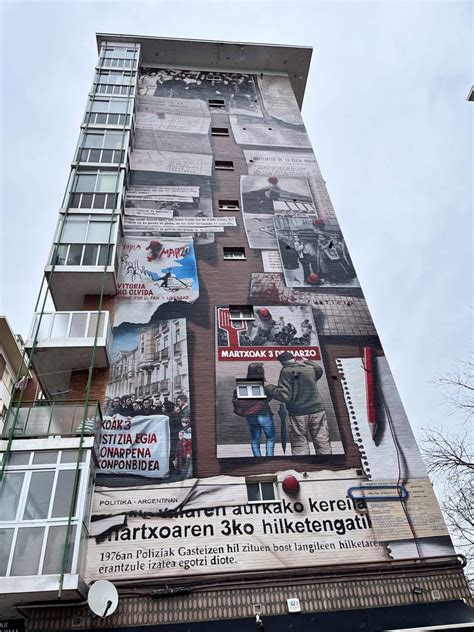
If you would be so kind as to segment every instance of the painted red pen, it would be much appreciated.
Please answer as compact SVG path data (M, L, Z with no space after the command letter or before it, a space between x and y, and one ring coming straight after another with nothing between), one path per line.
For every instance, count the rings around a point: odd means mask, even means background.
M372 349L368 347L364 347L363 354L364 352L364 361L366 388L367 416L372 437L374 440L377 432L376 405L374 371Z

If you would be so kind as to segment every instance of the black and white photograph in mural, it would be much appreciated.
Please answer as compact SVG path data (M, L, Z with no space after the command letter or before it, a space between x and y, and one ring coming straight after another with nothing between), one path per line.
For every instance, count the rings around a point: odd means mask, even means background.
M222 109L235 113L257 116L262 115L258 100L256 84L254 76L249 74L188 70L143 68L139 77L138 90L139 95L158 96L172 98L190 98L193 93L216 101L214 107L220 107L219 101L223 100Z
M248 241L251 248L262 249L277 249L277 243L273 221L274 215L293 216L315 216L316 210L307 180L303 178L288 178L273 176L268 177L254 176L241 176L241 188L243 217Z
M123 222L125 233L131 235L153 236L157 234L156 219L188 218L192 220L198 218L213 217L212 198L209 178L202 178L199 185L144 185L130 186L127 192ZM214 236L212 232L203 230L199 232L193 232L195 245L200 245L214 242ZM171 236L182 236L179 232L167 233ZM179 179L186 182L186 175Z
M285 280L288 287L359 287L359 283L343 237L338 226L325 221L319 218L285 217L275 216L273 220L282 262Z
M278 456L313 456L319 458L344 453L321 354L320 346L311 308L306 306L255 306L251 315L243 315L225 308L217 308L217 336L216 373L217 413L216 417L217 455L220 459L243 457L258 458Z
M98 483L112 486L123 485L143 484L143 477L153 482L181 480L192 476L192 440L186 324L185 318L167 320L159 320L144 326L123 325L113 331L112 362L109 374L99 451L99 476Z

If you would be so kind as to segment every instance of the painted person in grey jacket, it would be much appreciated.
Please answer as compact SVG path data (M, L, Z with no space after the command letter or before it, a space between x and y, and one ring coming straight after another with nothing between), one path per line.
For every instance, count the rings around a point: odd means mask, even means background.
M285 403L289 416L288 423L288 432L293 455L310 455L309 442L313 443L316 454L331 454L331 446L328 427L327 416L317 383L324 373L321 366L315 362L308 360L296 360L292 352L284 352L277 357L282 365L279 378L278 385L267 384L264 389L272 398Z

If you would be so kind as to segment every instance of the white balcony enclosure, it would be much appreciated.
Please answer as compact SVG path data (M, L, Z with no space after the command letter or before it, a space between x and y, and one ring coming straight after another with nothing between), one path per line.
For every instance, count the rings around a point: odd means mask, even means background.
M102 312L92 311L58 311L37 313L28 339L25 343L26 352L32 356L32 366L44 392L49 397L55 398L67 392L72 370L86 370L93 364L95 368L107 368L110 361L112 335L108 312Z
M117 290L118 253L120 249L119 236L119 217L111 215L77 214L69 214L62 225L60 220L48 264L44 270L49 283L49 289L55 306L57 310L74 309L82 309L85 295L115 295Z

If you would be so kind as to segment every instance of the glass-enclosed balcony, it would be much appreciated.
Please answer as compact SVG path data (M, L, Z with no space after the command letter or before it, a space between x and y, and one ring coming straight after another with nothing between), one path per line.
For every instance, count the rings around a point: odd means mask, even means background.
M12 432L15 438L26 438L54 436L87 436L94 435L99 432L102 419L101 409L98 401L93 401L86 404L82 401L59 401L38 400L30 402L23 402L21 407L11 407L6 418L2 434L3 438L8 438Z
M32 366L44 392L49 396L56 397L67 393L71 372L79 370L87 370L93 362L94 368L105 368L109 366L111 354L111 344L112 336L108 312L72 311L65 312L59 311L36 314L29 338L25 343L25 350L32 355Z
M119 220L115 215L69 214L59 223L49 262L45 270L54 304L57 309L81 309L85 295L115 294L116 290L118 263L117 257Z

